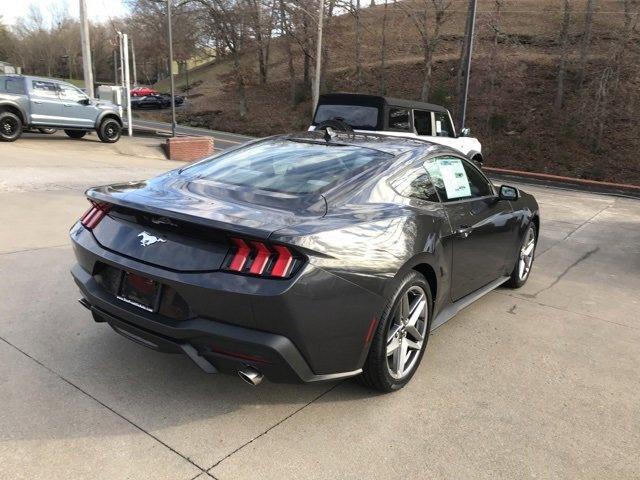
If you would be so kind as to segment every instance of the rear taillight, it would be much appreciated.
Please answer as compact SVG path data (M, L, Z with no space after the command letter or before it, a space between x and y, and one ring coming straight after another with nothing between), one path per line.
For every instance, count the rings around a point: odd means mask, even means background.
M83 226L88 229L92 229L96 227L103 218L104 218L111 208L111 205L107 203L95 202L91 201L91 208L81 217L80 221Z
M230 239L234 246L228 255L224 265L225 270L251 275L275 278L287 278L294 274L303 260L290 249L283 245L273 245L258 241L235 238Z

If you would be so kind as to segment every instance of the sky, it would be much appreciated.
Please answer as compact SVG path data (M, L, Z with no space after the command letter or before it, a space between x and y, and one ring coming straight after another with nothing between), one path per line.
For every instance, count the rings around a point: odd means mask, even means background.
M19 17L27 16L30 4L32 4L40 9L46 22L50 20L50 8L66 8L72 16L78 17L79 5L79 0L0 0L0 15L5 25L14 25ZM128 11L123 0L86 0L89 19L98 22L122 15Z

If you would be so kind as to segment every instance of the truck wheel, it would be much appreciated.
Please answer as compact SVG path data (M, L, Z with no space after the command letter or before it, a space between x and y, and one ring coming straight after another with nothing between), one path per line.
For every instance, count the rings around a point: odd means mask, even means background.
M103 120L98 128L98 135L101 141L105 143L114 143L118 141L121 135L122 128L117 120L112 118L108 118Z
M73 139L80 139L84 137L87 133L86 131L78 130L65 130L66 135Z
M6 112L0 112L0 141L11 142L16 140L22 135L22 122L18 116L10 112L4 111Z

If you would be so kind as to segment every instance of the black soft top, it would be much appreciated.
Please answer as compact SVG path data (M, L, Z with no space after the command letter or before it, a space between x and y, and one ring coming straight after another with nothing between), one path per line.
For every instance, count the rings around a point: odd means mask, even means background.
M438 105L418 101L394 98L385 96L347 93L332 93L330 94L324 94L319 97L319 104L328 104L347 105L351 104L360 105L367 105L379 107L399 107L447 113L448 111L445 107Z

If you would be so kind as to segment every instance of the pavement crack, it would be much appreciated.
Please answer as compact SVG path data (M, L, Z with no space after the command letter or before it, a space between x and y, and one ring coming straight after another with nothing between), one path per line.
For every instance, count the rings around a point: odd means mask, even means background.
M199 476L203 473L211 478L215 478L204 468L195 463L188 457L179 452L169 445L125 416L103 402L85 390L46 365L39 360L1 336L0 340L25 356L51 373L67 384L91 399L141 432L145 434L163 446L189 463L200 471Z
M70 246L69 242L64 244L41 247L36 247L25 249L13 251L5 252L0 252L0 255L8 255L27 252L42 250L53 248L58 248Z
M597 247L587 252L574 262L565 269L551 284L544 288L533 294L522 294L523 297L532 298L536 298L542 293L554 287L558 283L575 267L579 264L586 260L601 249Z
M227 459L255 441L259 439L294 416L301 411L306 408L332 391L344 382L344 380L337 383L327 390L320 394L304 405L294 411L273 425L268 428L263 432L251 439L228 454L206 470L208 473Z

